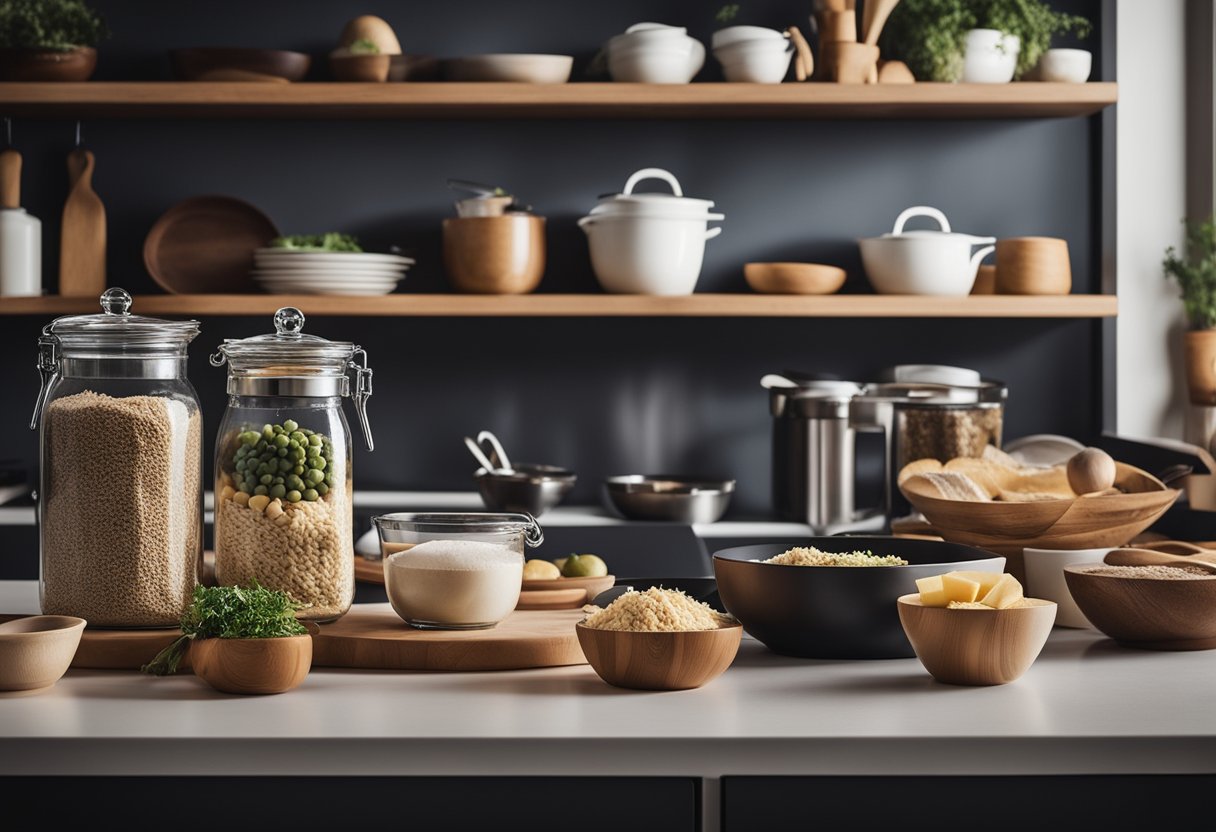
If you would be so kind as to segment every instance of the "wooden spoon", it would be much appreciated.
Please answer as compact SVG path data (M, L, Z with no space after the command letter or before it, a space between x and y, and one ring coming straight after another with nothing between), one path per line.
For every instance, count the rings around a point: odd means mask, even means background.
M797 26L791 26L787 31L796 51L795 76L798 81L805 81L814 73L814 58L809 44Z
M7 209L20 208L20 180L22 165L22 158L20 153L10 148L0 152L0 208Z
M91 186L95 162L93 154L87 150L76 148L68 154L69 190L62 217L59 290L60 296L97 297L106 289L106 217L104 205Z
M892 11L898 4L899 0L866 0L863 10L863 28L862 33L865 44L876 45L887 20Z
M1152 550L1135 548L1122 548L1109 551L1104 559L1105 564L1119 566L1150 566L1154 565L1173 566L1189 565L1198 567L1216 575L1216 552L1181 556Z

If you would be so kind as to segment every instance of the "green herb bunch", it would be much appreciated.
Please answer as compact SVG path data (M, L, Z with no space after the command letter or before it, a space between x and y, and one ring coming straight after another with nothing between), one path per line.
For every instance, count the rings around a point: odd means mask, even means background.
M195 587L191 605L181 619L182 636L159 653L141 671L155 675L168 675L175 672L190 640L211 638L242 639L279 638L305 634L308 630L295 618L295 612L302 608L287 593L262 587L255 579L249 586Z
M1020 76L1035 66L1055 35L1070 33L1082 38L1088 36L1092 25L1085 18L1055 11L1043 0L902 0L892 13L882 35L883 52L903 59L919 80L946 82L957 81L961 74L966 33L975 28L995 29L1017 37L1021 40L1015 76Z
M83 46L93 47L108 35L108 31L100 16L81 0L0 0L0 48L30 48L68 51Z
M280 237L271 241L271 247L289 249L315 251L361 253L363 250L354 236L337 232L329 232L321 235L293 235Z
M1216 328L1216 222L1211 218L1204 221L1187 224L1187 251L1185 257L1180 256L1172 246L1167 249L1163 267L1167 279L1172 278L1178 283L1184 307L1192 329L1200 330Z

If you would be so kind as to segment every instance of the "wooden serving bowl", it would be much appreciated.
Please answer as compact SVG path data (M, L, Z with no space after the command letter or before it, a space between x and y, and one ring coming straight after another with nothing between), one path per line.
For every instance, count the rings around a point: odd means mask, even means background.
M189 653L195 674L221 692L237 694L273 694L285 692L298 686L309 673L312 660L312 635L307 634L278 638L248 639L199 639L191 642Z
M0 624L0 691L36 690L54 685L68 669L78 648L86 623L82 618L57 615L38 615L19 618Z
M918 658L935 679L946 684L981 686L1006 684L1020 678L1037 658L1051 631L1055 619L1057 606L1054 602L1028 598L1028 605L999 610L991 609L953 609L922 606L917 593L899 597L897 604L900 620Z
M311 64L311 57L304 53L283 50L223 47L200 47L169 50L170 60L174 76L182 81L214 81L297 82L303 80Z
M382 83L388 81L393 57L387 54L372 54L370 55L340 55L330 56L330 66L336 81L346 82Z
M1169 580L1092 574L1084 571L1092 566L1077 565L1064 567L1065 581L1078 607L1098 630L1126 646L1155 650L1203 650L1216 648L1216 579L1204 578Z
M1122 546L1144 531L1169 509L1180 493L1144 471L1123 463L1116 463L1116 484L1126 493L1025 503L946 500L936 496L925 481L910 477L900 484L900 491L944 539L1004 554L1008 560L1007 570L1024 583L1022 548L1059 549L1090 549Z
M737 624L711 630L671 632L637 632L594 629L579 623L576 627L579 643L591 667L607 684L627 688L649 690L686 690L700 687L723 673L734 660L741 642L742 626Z
M785 294L829 294L837 292L845 283L847 271L838 267L813 263L779 262L764 263L757 262L744 264L744 275L749 287L760 293Z

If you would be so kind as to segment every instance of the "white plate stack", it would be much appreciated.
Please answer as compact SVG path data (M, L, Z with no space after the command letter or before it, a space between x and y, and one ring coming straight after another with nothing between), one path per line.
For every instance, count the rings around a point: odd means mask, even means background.
M389 254L315 251L275 248L260 248L255 250L255 267L252 273L253 280L267 292L275 294L301 294L361 296L376 296L390 294L415 261L411 258Z

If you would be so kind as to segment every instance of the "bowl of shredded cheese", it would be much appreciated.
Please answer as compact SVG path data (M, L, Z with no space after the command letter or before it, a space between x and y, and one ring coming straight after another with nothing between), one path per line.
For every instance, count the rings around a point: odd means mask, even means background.
M878 536L815 537L796 543L778 543L736 547L714 553L713 562L719 595L725 608L739 620L747 632L775 652L798 657L825 659L875 659L911 657L915 655L899 621L896 601L900 596L916 592L916 579L956 570L1004 572L1005 558L970 546L933 540Z
M589 664L606 683L620 687L651 690L682 690L700 687L723 673L733 661L741 641L742 627L731 615L724 614L678 590L652 587L643 591L630 590L605 607L586 606L587 617L576 626L579 641Z

